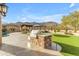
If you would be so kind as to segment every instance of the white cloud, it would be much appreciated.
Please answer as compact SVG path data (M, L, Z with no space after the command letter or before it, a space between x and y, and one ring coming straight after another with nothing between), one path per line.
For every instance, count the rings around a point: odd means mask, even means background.
M59 22L57 23L61 22L61 17L65 14L55 14L55 15L43 16L36 16L32 15L22 16L18 19L18 21L25 22L46 22L50 21Z
M56 14L54 15L44 16L43 18L44 22L53 21L58 23L61 22L61 19L64 14Z
M54 14L46 16L36 16L32 14L28 14L30 15L27 14L26 15L16 16L16 21L15 20L9 21L7 20L9 19L4 20L4 22L9 22L7 23L13 22L46 22L51 21L59 23L61 22L61 19L64 14Z
M21 16L17 17L18 19L18 21L27 22L48 22L49 21L60 22L61 16L64 14L57 14L46 16L36 16L33 14L31 14L30 9L26 8L22 10L23 14Z
M71 7L75 6L75 3L71 3L69 7L69 8L73 8Z
M71 13L75 11L79 11L79 8L75 8L69 11Z

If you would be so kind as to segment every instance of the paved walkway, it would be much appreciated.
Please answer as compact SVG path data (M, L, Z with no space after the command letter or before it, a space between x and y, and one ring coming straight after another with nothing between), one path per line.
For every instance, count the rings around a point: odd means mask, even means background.
M9 36L1 38L3 39L3 43L1 47L0 48L0 56L53 56L51 55L55 56L62 55L57 51L44 49L40 49L40 50L36 48L35 49L31 49L31 50L27 48L27 35L26 34L22 34L19 32L15 32L17 33L13 33L9 34Z
M76 36L79 36L79 32L77 33L72 33Z

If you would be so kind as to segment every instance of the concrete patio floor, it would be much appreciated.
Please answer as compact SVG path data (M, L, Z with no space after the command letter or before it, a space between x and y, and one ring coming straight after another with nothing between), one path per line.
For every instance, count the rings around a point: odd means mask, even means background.
M27 35L25 34L23 34L19 32L15 32L15 33L8 34L10 35L2 38L3 42L2 46L0 48L0 56L61 56L60 52L52 50L44 49L40 49L40 50L37 48L33 49L35 48L31 49L28 49L27 46Z

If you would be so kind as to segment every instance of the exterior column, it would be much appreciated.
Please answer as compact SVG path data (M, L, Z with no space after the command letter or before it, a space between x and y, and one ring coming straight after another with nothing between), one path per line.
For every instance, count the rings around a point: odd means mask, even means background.
M0 12L0 47L2 44L2 16Z
M28 37L27 40L28 38L27 43L27 48L30 49L31 49L31 39L29 35Z

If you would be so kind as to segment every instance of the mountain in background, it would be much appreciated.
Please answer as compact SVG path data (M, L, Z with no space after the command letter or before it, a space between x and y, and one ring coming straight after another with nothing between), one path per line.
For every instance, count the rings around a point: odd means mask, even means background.
M30 25L40 25L53 26L57 26L59 24L55 22L44 22L40 23L34 22L17 22L15 23L5 23L2 25L13 25L11 24L18 25L23 25L21 24Z

